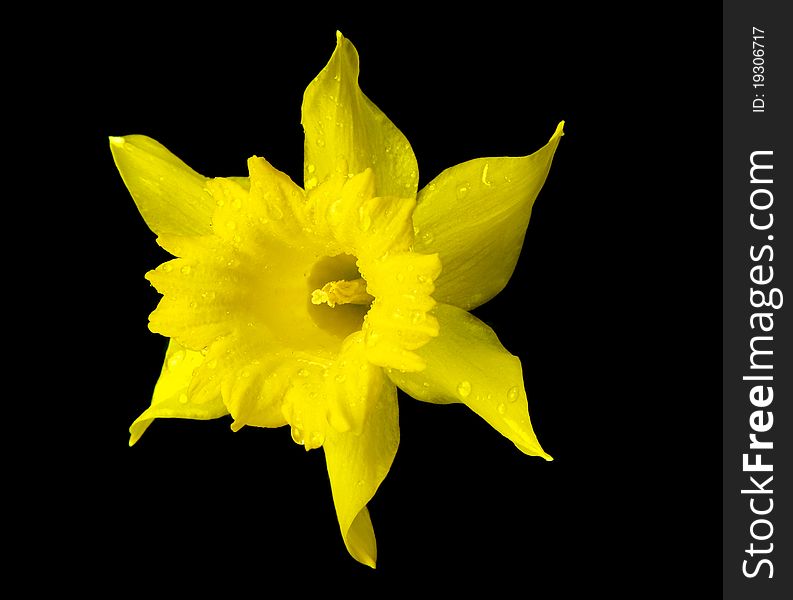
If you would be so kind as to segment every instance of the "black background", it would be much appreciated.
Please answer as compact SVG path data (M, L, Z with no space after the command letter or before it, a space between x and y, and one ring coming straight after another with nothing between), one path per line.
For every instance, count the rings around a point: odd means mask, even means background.
M100 573L118 590L200 588L268 595L400 589L461 591L482 583L490 593L643 596L649 591L691 591L692 583L716 595L719 588L719 264L720 18L693 20L681 10L526 5L527 14L491 2L473 10L445 9L439 16L405 5L354 12L209 11L179 20L143 10L103 20L105 26L74 32L63 67L74 109L64 116L88 141L85 165L95 185L79 204L78 215L91 226L80 239L92 254L84 268L79 340L89 349L78 357L83 392L72 401L88 403L79 436L88 450L57 487L75 506L60 542L89 539L68 577L87 586ZM568 123L547 182L536 203L518 268L505 291L475 312L522 361L534 430L555 462L526 457L463 406L434 406L400 395L401 445L392 469L370 506L378 544L378 568L374 572L349 558L338 530L323 455L294 445L287 429L229 431L230 421L156 421L133 449L126 448L129 424L147 407L167 343L145 326L158 297L142 275L166 258L136 210L112 163L106 136L139 133L153 137L207 176L245 175L245 158L257 153L300 182L302 177L301 99L304 88L326 63L334 47L336 28L353 42L361 55L361 88L406 134L418 158L421 187L446 167L480 156L525 155L544 145L560 119Z

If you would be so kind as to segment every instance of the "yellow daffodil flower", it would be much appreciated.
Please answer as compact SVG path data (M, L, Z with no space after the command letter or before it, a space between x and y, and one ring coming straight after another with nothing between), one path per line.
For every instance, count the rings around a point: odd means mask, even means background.
M305 144L304 189L259 156L248 160L249 178L208 178L196 173L155 140L139 135L110 138L114 161L144 220L165 250L177 257L145 275L164 297L150 317L150 329L171 339L151 405L130 427L132 446L156 418L211 419L231 414L235 431L246 425L270 427L290 426L294 441L308 449L324 448L333 497L344 543L356 561L375 567L376 543L367 505L391 467L399 441L397 386L418 400L437 403L463 402L525 453L551 459L540 446L530 422L519 359L504 349L491 329L467 311L489 300L505 287L516 265L535 199L546 178L563 129L561 122L545 147L526 157L477 159L447 169L417 194L418 166L408 140L358 88L359 58L353 45L340 34L330 61L305 91L302 109Z

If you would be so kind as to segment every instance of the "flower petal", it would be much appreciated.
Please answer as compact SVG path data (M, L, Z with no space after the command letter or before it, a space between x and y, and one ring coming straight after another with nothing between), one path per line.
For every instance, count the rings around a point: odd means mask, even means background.
M372 395L367 399L369 406L365 424L360 434L353 432L339 433L330 427L324 447L334 501L341 531L347 549L356 560L373 568L376 561L376 543L371 521L366 506L389 471L399 444L398 410L396 389L385 376L382 370L378 370L379 384L371 387Z
M215 205L211 197L205 190L206 178L194 171L157 141L141 134L122 137L110 137L110 145L115 163L146 224L158 235L205 235L210 233L210 221Z
M201 353L187 350L172 339L168 347L161 375L155 387L151 406L134 421L130 428L130 446L135 444L154 419L158 418L213 419L229 414L219 395L197 397L188 392L193 373L202 363L204 358Z
M518 158L482 158L463 163L444 171L421 191L413 217L416 228L415 251L422 253L439 253L444 271L436 283L435 297L438 301L469 309L479 306L500 292L509 281L518 259L534 202L547 177L553 157L563 132L561 121L547 145L531 155Z
M434 311L440 325L440 335L415 352L426 362L426 369L417 373L408 373L391 370L388 375L395 384L417 400L438 403L464 403L517 446L522 452L552 460L539 444L530 422L520 360L504 349L493 330L474 316L459 308L439 303Z
M305 157L304 174L305 188L309 190L322 183L346 162L346 174L357 174L371 167L375 173L376 183L375 189L378 196L414 197L417 192L418 168L415 156L406 138L382 112L362 93L358 85L359 65L358 53L352 44L337 31L337 45L329 63L309 85L304 94L302 109L302 122L305 132Z
M149 318L149 330L176 339L182 346L199 352L218 338L229 333L234 325L231 316L244 307L245 296L240 292L239 280L241 276L236 272L228 273L226 263L235 260L235 254L218 244L215 237L206 236L202 238L182 238L194 242L193 249L201 248L205 258L180 258L169 261L147 273L146 277L163 296Z

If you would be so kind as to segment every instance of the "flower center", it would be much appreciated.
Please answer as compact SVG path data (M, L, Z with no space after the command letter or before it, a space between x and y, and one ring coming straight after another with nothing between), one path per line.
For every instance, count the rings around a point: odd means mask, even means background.
M318 305L325 303L332 308L338 305L351 304L370 305L374 298L366 290L366 283L363 278L359 278L353 281L343 280L330 282L321 288L313 291L311 300L313 304Z
M307 280L308 287L309 313L316 324L324 330L343 339L352 333L361 329L364 317L368 311L374 298L367 291L367 284L358 271L356 257L346 254L321 258L314 266Z

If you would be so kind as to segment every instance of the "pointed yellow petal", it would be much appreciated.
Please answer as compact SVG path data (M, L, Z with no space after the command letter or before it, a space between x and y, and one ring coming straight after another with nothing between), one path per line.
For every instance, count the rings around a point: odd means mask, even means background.
M416 228L415 251L423 253L439 253L444 271L437 281L434 297L439 301L468 309L481 305L502 290L511 276L519 256L534 202L548 174L553 157L563 132L563 121L558 126L547 145L531 155L519 158L482 158L460 164L443 172L420 192L413 217Z
M307 190L323 182L345 163L346 174L357 174L371 167L376 175L375 193L379 196L413 197L417 191L418 169L415 156L406 138L382 112L362 93L358 85L359 67L358 53L352 44L337 32L337 45L329 63L309 85L305 91L302 109L302 122L305 132L305 186Z
M205 190L206 178L197 173L155 140L140 134L123 137L110 137L110 146L115 163L144 220L152 231L159 235L204 235L210 233L210 219L215 206L213 200Z
M434 312L440 326L440 335L415 352L426 362L426 369L417 373L405 373L394 370L388 373L393 382L410 395L419 400L438 403L464 403L517 446L522 452L553 460L541 447L532 428L524 388L520 360L504 349L493 330L474 316L452 305L438 304Z
M341 532L346 546L351 555L360 562L374 568L376 560L376 543L370 517L366 506L389 471L399 444L399 433L396 389L379 370L380 382L372 396L367 399L370 404L365 423L359 435L354 432L339 433L330 427L324 446L328 471Z
M135 444L154 419L158 418L213 419L226 415L228 412L222 402L219 395L205 395L199 398L190 394L189 389L194 370L198 368L204 360L201 353L187 350L172 339L168 347L162 371L154 392L151 406L134 421L130 428L130 446Z

